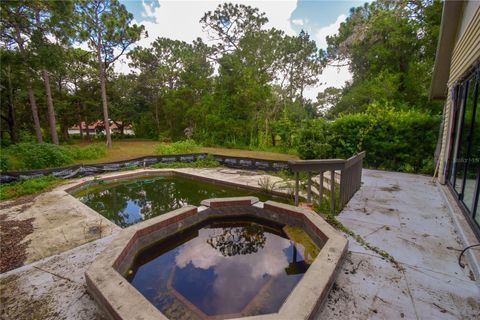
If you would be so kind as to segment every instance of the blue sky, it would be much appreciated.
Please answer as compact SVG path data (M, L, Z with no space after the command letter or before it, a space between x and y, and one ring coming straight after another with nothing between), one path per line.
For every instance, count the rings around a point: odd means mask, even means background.
M341 22L345 21L351 7L361 6L366 1L298 0L235 0L230 2L247 4L253 7L257 7L266 14L269 19L268 27L273 27L281 30L290 35L296 35L303 29L311 35L311 39L315 40L319 48L326 48L325 37L336 33ZM207 36L202 30L199 21L206 11L213 10L220 4L227 1L211 0L120 0L134 16L135 22L145 25L149 37L141 40L138 45L148 47L158 37L164 37L191 42L199 36L207 40ZM340 68L327 67L324 71L320 80L322 84L308 90L307 95L314 100L318 92L329 86L342 87L351 77L346 67ZM115 68L121 72L128 72L128 67L125 60Z
M317 30L335 23L338 17L342 15L348 16L350 8L363 5L364 1L325 1L301 0L297 2L297 8L292 12L291 19L293 21L302 20L304 24L304 29L312 34ZM294 24L294 29L300 32L301 27Z

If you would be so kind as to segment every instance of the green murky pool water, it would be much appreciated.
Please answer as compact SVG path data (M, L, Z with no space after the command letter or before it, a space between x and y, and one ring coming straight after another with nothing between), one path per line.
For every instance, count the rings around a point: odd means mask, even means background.
M290 203L288 199L261 192L221 185L185 177L170 175L151 177L142 177L114 182L95 182L88 186L74 192L73 195L85 204L119 226L124 227L143 221L186 205L193 205L198 206L202 200L210 198L248 196L257 196L261 201L272 200L285 203Z

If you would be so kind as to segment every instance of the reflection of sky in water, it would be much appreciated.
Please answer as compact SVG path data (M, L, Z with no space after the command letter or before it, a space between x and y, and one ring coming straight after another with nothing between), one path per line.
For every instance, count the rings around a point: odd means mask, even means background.
M233 228L203 228L193 237L179 246L157 257L150 257L142 260L130 282L148 299L161 310L171 310L173 306L183 305L171 291L167 289L167 282L171 282L172 287L197 308L207 315L234 314L252 315L276 312L294 287L302 277L306 267L296 274L287 274L286 270L293 265L304 264L302 254L304 248L300 246L296 252L293 243L284 237L260 229L263 243L253 243L259 238L249 237L248 228L237 227ZM255 250L237 251L244 253L226 256L209 244L209 239L221 237L228 230L239 237L223 237L222 245L233 246L239 242L246 246L250 245Z

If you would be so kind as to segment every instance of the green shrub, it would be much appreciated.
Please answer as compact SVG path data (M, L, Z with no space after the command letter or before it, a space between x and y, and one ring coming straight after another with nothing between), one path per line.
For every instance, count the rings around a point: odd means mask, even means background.
M24 195L31 194L43 191L56 185L60 183L63 180L53 176L45 176L41 177L38 177L11 183L3 184L0 185L0 200L10 199Z
M62 147L53 144L19 143L3 149L2 152L4 156L2 160L6 158L6 165L2 164L2 170L6 170L10 171L15 170L25 170L38 169L52 167L58 167L67 165L73 163L74 160L70 153L65 151Z
M106 151L106 147L101 144L93 144L82 147L80 146L60 146L46 143L42 144L30 143L19 143L2 149L0 159L0 169L3 171L16 171L49 168L65 166L74 163L75 160L96 159L105 155Z
M0 172L3 172L8 170L8 159L7 155L3 153L3 150L0 150Z
M300 142L298 148L298 153L302 159L347 158L365 149L366 153L365 164L370 167L398 171L422 173L433 173L433 157L437 139L438 127L440 123L440 117L416 110L396 110L388 105L371 104L366 112L340 116L333 122L326 122L320 119L304 123L300 131Z
M180 141L168 144L164 143L158 145L155 150L156 154L162 155L183 154L191 153L195 153L200 151L201 146L196 143L193 139L188 139L186 140Z
M329 143L330 138L329 125L325 120L321 119L309 120L304 122L301 130L297 149L299 154L302 159L321 159L333 157L332 151L332 147Z

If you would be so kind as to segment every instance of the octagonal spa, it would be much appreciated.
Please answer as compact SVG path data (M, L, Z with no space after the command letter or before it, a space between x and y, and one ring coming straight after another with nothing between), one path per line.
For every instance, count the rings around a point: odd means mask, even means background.
M263 203L254 197L205 199L200 207L187 206L123 229L86 272L87 289L99 305L111 319L227 319L238 318L259 319L310 319L315 316L333 283L347 249L347 240L313 211L271 201Z

